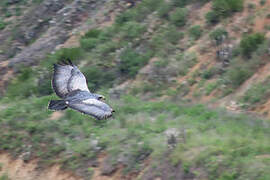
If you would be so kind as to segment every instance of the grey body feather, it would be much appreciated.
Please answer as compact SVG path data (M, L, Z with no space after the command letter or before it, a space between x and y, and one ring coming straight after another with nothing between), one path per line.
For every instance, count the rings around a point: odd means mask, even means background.
M105 119L111 117L113 112L114 112L112 108L103 102L99 100L105 97L98 94L91 93L88 88L85 76L81 73L79 69L69 61L68 63L64 62L64 64L54 64L54 72L52 82L52 86L56 94L61 98L63 103L59 103L56 105L50 102L48 108L52 110L64 110L64 107L61 108L61 105L69 107L82 113L87 114L97 119ZM53 102L57 102L54 99Z

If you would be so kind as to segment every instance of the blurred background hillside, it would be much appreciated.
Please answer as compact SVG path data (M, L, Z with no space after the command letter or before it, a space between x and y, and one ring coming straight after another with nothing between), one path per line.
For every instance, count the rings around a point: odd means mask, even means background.
M270 180L270 90L270 7L270 0L0 0L0 180L71 180L75 179L120 180L138 179L143 180L207 180L231 180L235 179L244 180ZM105 95L108 103L116 110L115 116L110 120L97 121L72 110L54 112L47 110L49 100L57 98L51 87L51 77L54 63L68 58L72 60L86 76L90 90Z

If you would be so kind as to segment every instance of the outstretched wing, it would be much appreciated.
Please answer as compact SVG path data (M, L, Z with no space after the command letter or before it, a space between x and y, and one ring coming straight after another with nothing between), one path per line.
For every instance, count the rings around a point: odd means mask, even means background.
M52 85L55 92L59 97L63 98L70 92L78 89L79 90L86 91L90 92L87 85L86 79L84 76L76 66L72 64L70 60L67 61L69 62L64 62L61 64L54 64L54 72L52 81Z
M69 107L78 111L82 113L87 114L99 120L108 118L112 116L112 113L113 111L111 107L101 101L94 99L88 99L80 102L72 103L68 104Z

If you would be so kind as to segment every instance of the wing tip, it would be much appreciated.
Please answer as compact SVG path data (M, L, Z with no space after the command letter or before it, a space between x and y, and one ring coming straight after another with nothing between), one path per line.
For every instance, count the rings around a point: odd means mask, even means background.
M67 63L68 61L69 65L74 66L74 65L69 57L68 59L67 57Z
M65 60L60 60L56 65L60 66L58 65L63 66L69 65L73 67L74 67L74 65L71 60L72 59L68 58Z

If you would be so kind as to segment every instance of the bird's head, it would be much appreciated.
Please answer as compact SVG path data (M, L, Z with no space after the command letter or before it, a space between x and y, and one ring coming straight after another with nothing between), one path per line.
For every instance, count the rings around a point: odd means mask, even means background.
M101 95L98 95L98 100L103 101L107 100L106 99L105 96Z
M98 100L102 101L106 100L105 96L98 94L94 94L93 92L93 96Z

